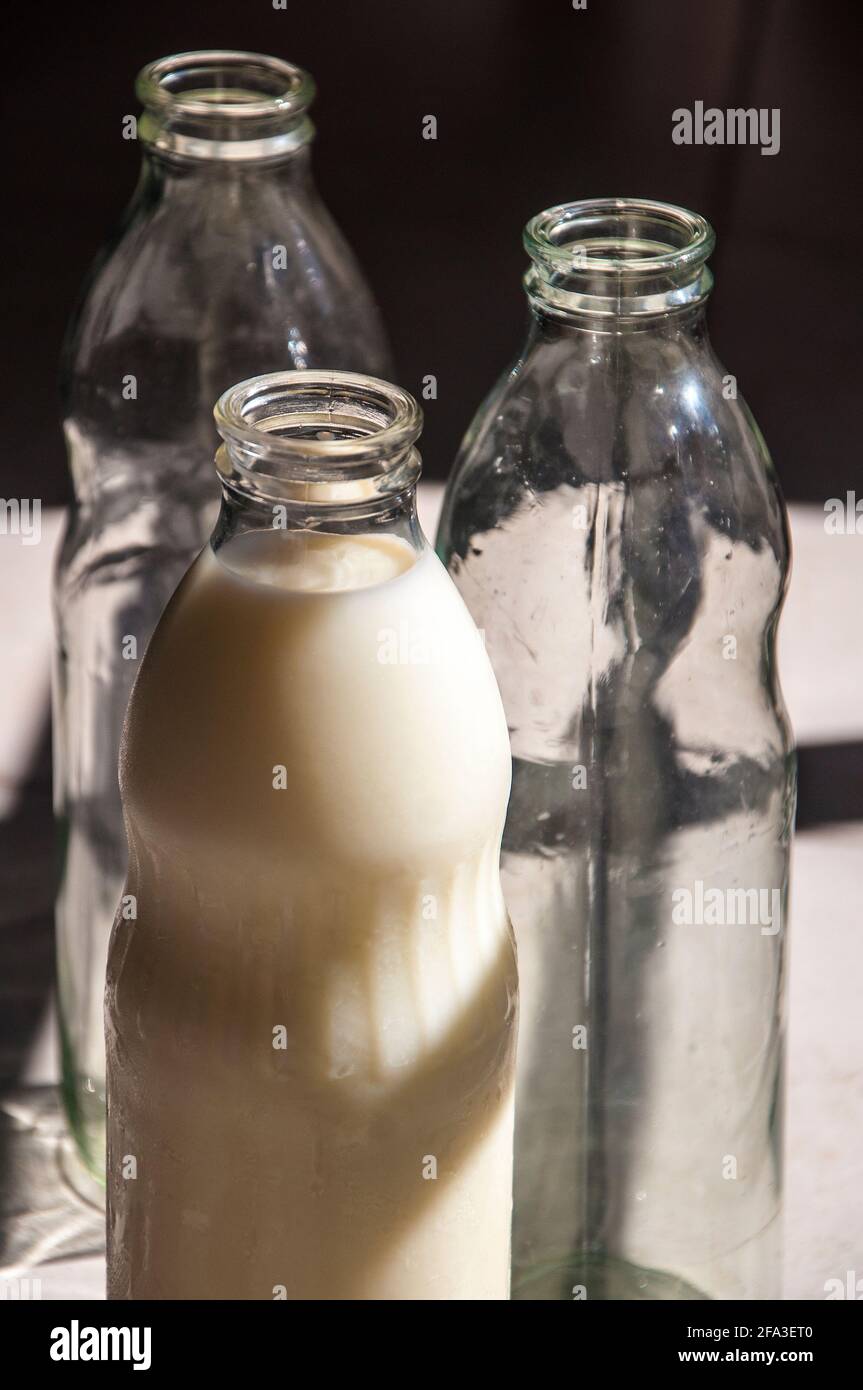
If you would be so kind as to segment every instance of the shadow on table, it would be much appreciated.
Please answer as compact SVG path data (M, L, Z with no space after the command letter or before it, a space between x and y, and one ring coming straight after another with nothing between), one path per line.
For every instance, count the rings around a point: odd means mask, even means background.
M799 764L799 798L797 824L799 830L810 829L817 826L863 820L863 742L848 741L801 747L798 752Z
M53 906L56 880L51 785L50 726L47 712L27 780L18 788L10 815L0 822L0 1088L19 1082L29 1051L40 1028L55 983Z
M21 1108L20 1095L30 1096L23 1104L23 1111L39 1114L51 1105L56 1114L56 1098L21 1091L28 1059L52 1003L55 981L53 904L57 877L51 791L50 725L47 711L27 779L21 786L9 816L0 823L0 1101L12 1098L11 1109ZM799 749L800 782L798 828L805 829L863 819L863 742L838 742ZM21 1177L13 1169L20 1165L14 1124L5 1113L0 1128L0 1218L8 1216ZM0 1219L0 1266L4 1260L6 1222Z
M55 985L53 902L56 883L51 788L50 724L47 710L27 778L18 789L10 813L0 824L0 1094L5 1098L20 1085L30 1051L43 1026ZM5 1122L0 1130L0 1213L8 1210L11 1160L9 1127ZM0 1262L3 1257L3 1228L0 1224Z

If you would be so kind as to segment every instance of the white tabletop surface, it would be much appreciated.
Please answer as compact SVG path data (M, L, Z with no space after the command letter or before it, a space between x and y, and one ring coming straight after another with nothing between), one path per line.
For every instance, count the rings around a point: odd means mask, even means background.
M786 1298L823 1299L827 1279L846 1280L849 1270L863 1274L863 1063L859 999L863 946L857 911L860 869L863 864L863 815L861 822L801 832L796 839L792 886L784 1289ZM821 508L791 507L795 559L791 588L782 623L780 667L786 699L799 742L804 745L863 739L863 645L858 641L860 597L863 593L863 536L828 536ZM27 546L16 536L0 535L0 648L3 676L0 685L0 822L12 812L29 768L48 708L51 635L49 596L51 560L63 517L57 510L43 513L41 542ZM104 1259L98 1254L70 1259L50 1259L50 1243L39 1266L0 1270L0 1276L39 1278L43 1299L104 1297ZM57 1079L57 1050L52 1008L48 1008L20 1084L48 1085ZM421 487L420 510L426 534L433 537L442 489L431 483Z

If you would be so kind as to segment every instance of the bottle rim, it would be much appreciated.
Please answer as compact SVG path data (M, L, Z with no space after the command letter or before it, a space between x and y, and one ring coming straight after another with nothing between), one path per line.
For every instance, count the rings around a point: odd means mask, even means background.
M303 69L283 59L250 51L209 49L189 51L154 60L140 69L135 82L135 92L144 107L158 116L200 120L235 120L246 122L277 118L281 121L300 118L312 103L316 90L314 79ZM200 95L211 83L213 93L202 100Z
M533 261L552 272L575 271L610 277L637 277L694 269L705 263L715 247L715 234L706 217L679 206L646 198L593 198L560 204L533 216L524 229L524 246Z
M422 430L422 411L414 398L405 390L386 381L358 373L333 370L305 369L278 372L250 378L229 388L218 400L214 412L217 430L225 442L228 459L216 460L221 473L228 465L250 479L299 482L344 482L392 473L409 458L416 460L415 444Z
M699 306L709 294L714 279L706 262L715 244L713 229L704 217L676 205L643 198L598 198L559 204L531 218L524 230L524 244L532 261L523 282L531 305L539 316L575 322L585 321L597 332Z

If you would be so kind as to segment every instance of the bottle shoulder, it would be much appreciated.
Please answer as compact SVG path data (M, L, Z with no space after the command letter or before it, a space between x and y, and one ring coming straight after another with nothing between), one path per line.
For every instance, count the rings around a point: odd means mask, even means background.
M653 703L689 747L715 736L731 758L744 755L759 762L785 758L791 742L776 674L775 636L789 573L788 519L765 444L732 379L706 345L667 342L621 344L586 340L576 348L560 342L534 344L500 381L471 426L449 485L437 545L476 621L485 629L517 756L558 759L566 748L578 762L580 731L600 692L620 691L614 717L624 724Z
M703 510L720 529L749 536L755 546L767 540L785 568L789 560L785 506L767 446L733 375L719 362L706 339L696 343L668 338L655 341L585 335L579 342L534 340L500 379L477 413L458 453L444 508L444 550L463 554L470 530L484 530L529 505L541 513L552 495L583 493L585 505L598 488L627 497L624 519L630 530L649 525L661 515Z
M268 842L304 844L315 825L340 856L390 862L395 841L406 863L411 853L450 855L454 846L481 845L500 832L511 772L503 708L480 640L450 580L432 553L425 552L411 569L389 581L345 593L296 592L237 576L206 547L170 604L147 651L129 708L121 768L127 809L140 824L182 814L188 797L198 797L213 835L244 819ZM286 768L284 795L273 781ZM156 775L153 760L157 746L163 770Z
M373 302L351 251L314 191L287 192L263 183L232 197L218 185L207 190L193 189L165 200L137 193L120 228L95 259L72 323L67 358L71 370L85 368L103 345L118 341L146 344L179 337L204 345L220 336L286 340L293 326L315 328L337 307L348 315L349 326L365 308L371 318L369 337L379 333ZM346 302L349 294L359 297L356 305Z
M140 493L171 482L162 465L167 459L180 475L209 479L217 439L212 418L213 404L230 384L273 370L274 365L298 368L323 366L389 375L389 351L378 310L349 250L311 188L286 188L264 175L237 183L215 179L174 189L168 198L143 180L120 228L94 263L65 340L61 380L68 455L79 498L122 474L131 490Z

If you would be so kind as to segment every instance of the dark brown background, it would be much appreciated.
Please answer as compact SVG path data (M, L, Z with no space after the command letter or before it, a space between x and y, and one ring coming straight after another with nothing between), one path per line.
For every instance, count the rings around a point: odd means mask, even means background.
M276 53L309 68L318 82L316 172L323 195L359 254L388 320L402 384L417 392L425 373L438 377L439 399L426 404L425 461L428 474L443 478L476 405L521 343L524 327L522 225L531 214L560 200L612 194L648 196L681 203L708 215L718 231L712 325L717 350L758 416L789 497L820 502L856 484L858 448L856 408L860 377L857 198L861 120L854 6L841 0L588 0L585 12L564 0L293 0L274 11L271 0L213 0L188 8L172 0L127 4L38 4L18 10L6 57L3 88L8 233L14 241L3 346L6 401L0 495L39 495L47 506L69 496L56 405L56 363L63 327L88 262L133 190L140 150L120 137L122 116L139 110L131 88L137 68L152 58L193 47L240 47ZM671 142L672 111L701 99L708 105L781 108L781 151L771 158L750 147L681 147ZM420 138L425 114L438 117L438 141ZM34 476L22 490L21 468Z

